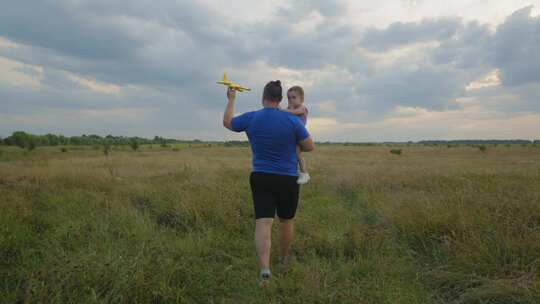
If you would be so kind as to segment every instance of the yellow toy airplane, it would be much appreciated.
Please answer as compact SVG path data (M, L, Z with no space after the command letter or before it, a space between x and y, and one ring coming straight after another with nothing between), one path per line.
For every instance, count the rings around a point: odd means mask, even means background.
M233 83L228 80L227 75L228 74L224 73L222 81L217 82L218 84L222 84L239 92L251 91L251 89L247 88L237 84Z

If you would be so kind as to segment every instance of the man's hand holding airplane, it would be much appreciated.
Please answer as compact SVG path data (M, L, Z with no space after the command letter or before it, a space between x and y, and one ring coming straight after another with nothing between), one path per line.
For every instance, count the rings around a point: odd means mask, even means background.
M229 101L234 101L234 100L236 96L236 90L230 87L227 90L227 97Z

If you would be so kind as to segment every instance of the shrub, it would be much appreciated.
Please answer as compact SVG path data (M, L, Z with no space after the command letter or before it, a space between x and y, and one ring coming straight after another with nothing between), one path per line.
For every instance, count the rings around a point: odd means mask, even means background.
M480 151L485 153L487 149L487 147L483 145L479 146L478 147L478 148Z
M31 151L35 149L36 148L36 144L35 141L31 140L30 140L28 144L28 151Z
M139 145L137 141L136 140L132 140L129 145L130 145L130 147L134 150L132 151L137 151L137 150L139 147Z
M103 146L103 151L104 155L108 155L111 149L111 148L110 144L106 143Z
M391 154L401 155L402 153L402 149L393 149L391 150L390 151Z
M28 148L30 140L30 135L22 131L16 131L9 137L3 140L9 145L15 145L21 148Z
M64 153L68 151L69 150L65 147L62 147L61 150L62 153Z

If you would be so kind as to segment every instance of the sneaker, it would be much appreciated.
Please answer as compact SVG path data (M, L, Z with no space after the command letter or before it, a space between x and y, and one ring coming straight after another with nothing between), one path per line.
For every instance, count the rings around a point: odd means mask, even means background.
M261 273L260 275L260 279L259 286L261 287L265 287L269 285L271 276L270 273Z
M288 256L286 257L278 257L278 268L280 272L286 272L289 270L290 264L290 257Z
M297 180L297 184L306 184L310 179L310 175L307 173L300 172Z

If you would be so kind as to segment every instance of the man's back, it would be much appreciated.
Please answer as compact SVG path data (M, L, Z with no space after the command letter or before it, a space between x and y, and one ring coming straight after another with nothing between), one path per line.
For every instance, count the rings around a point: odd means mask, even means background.
M310 135L297 117L276 108L264 108L257 111L245 113L233 119L232 124L233 130L238 132L242 131L246 131L250 142L253 154L253 171L279 174L286 175L297 176L297 163L296 146L297 142L305 139Z

